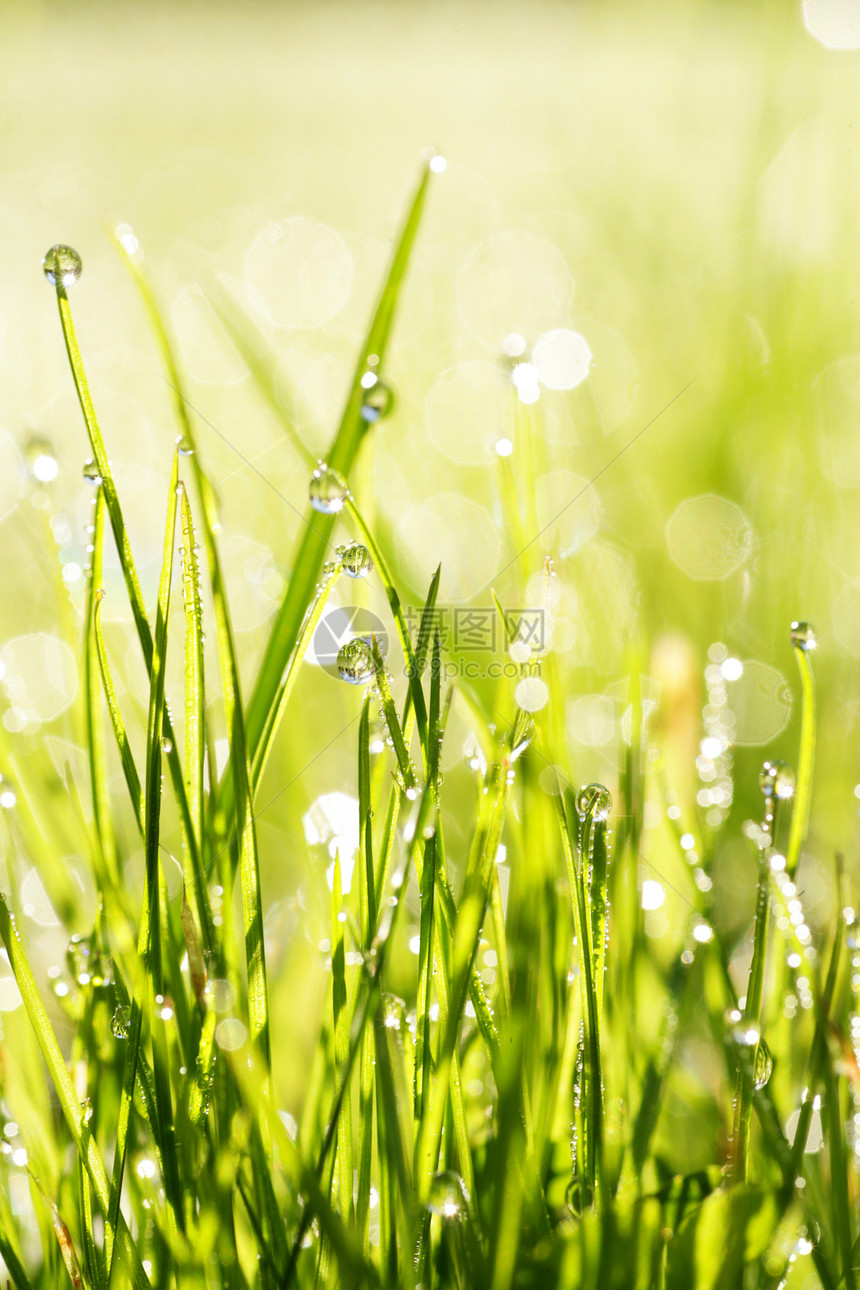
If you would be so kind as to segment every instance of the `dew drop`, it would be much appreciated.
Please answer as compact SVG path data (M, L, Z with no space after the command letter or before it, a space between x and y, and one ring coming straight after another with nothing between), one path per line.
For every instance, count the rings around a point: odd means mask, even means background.
M593 783L580 789L577 795L576 804L578 813L582 816L590 815L596 821L606 821L612 809L612 801L610 792L606 787L598 783Z
M27 439L24 446L24 453L30 472L34 479L40 483L48 483L57 478L59 467L51 441L45 436L39 433L33 433Z
M373 373L367 373L366 376L375 378L367 385L362 380L363 392L361 411L362 418L369 423L373 423L390 415L394 405L394 396L390 387Z
M341 475L322 463L313 473L309 488L309 500L312 507L319 512L325 514L334 514L340 512L349 493L348 485Z
M446 1219L455 1219L460 1217L465 1203L468 1198L462 1178L453 1171L443 1171L435 1175L432 1181L427 1202L427 1210Z
M342 549L340 553L340 562L344 572L351 578L365 578L373 569L373 560L367 548L359 543L352 543Z
M99 471L97 463L94 459L89 459L84 465L82 473L84 481L96 487L100 485L102 481L102 477Z
M340 676L350 684L363 684L370 680L375 672L371 647L368 641L363 638L356 638L341 646L337 656L337 666Z
M172 741L169 737L165 736L160 739L160 749L163 754L168 755L173 752L173 745Z
M764 1088L769 1081L773 1071L773 1058L770 1050L765 1040L761 1038L756 1053L754 1071L754 1084L756 1091Z
M791 642L794 647L805 652L815 649L817 645L817 639L815 631L811 624L801 621L794 621L791 625Z
M179 454L186 457L194 454L194 447L191 441L187 436L183 435L176 438L176 444Z
M759 776L759 787L766 798L776 797L785 800L792 797L795 791L796 779L793 769L786 762L775 760L768 760L763 763Z
M119 1004L115 1010L111 1022L111 1029L113 1036L119 1039L124 1039L128 1037L131 1018L131 1006L126 1004Z
M82 270L82 261L80 255L71 247L61 244L56 244L47 252L42 261L43 268L46 278L51 284L56 285L58 278L63 286L73 285L80 278Z

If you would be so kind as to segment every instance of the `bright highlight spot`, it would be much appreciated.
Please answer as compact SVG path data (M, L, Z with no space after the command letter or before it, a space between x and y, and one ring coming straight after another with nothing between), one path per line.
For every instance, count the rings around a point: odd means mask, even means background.
M736 681L743 675L743 664L738 658L729 657L721 664L721 671L724 678L729 681Z
M523 711L534 712L541 710L547 703L549 694L547 685L541 678L533 676L524 678L518 684L515 691L515 698L518 705Z
M506 457L511 455L513 451L513 442L507 438L500 438L495 445L495 450L498 456L502 457Z
M570 329L557 329L544 334L534 347L533 360L540 381L550 389L570 390L576 387L587 377L592 360L592 352L584 337Z
M812 36L828 49L853 49L860 48L860 0L804 0L803 8L805 25Z
M660 882L648 879L643 882L641 897L641 902L643 910L655 910L660 908L663 904L665 900L665 890L663 886Z

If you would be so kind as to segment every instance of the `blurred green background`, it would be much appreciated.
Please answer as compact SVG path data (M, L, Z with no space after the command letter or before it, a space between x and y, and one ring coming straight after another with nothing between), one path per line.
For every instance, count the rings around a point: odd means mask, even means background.
M85 270L70 299L147 597L154 600L174 425L153 342L105 225L137 240L180 344L206 467L220 489L223 549L247 690L289 568L309 474L257 393L206 302L220 291L248 314L280 369L283 407L319 455L333 433L394 234L429 144L448 160L432 187L385 374L398 394L395 413L372 432L353 485L413 603L442 559L442 603L488 605L491 582L508 605L529 604L545 551L555 554L559 588L552 718L574 781L615 780L630 650L638 650L654 738L690 755L677 793L691 816L708 649L720 641L745 667L730 695L738 738L730 837L760 806L755 773L764 754L796 759L798 686L787 627L797 617L818 627L819 763L808 864L810 917L827 915L832 852L856 850L860 655L860 312L856 278L860 265L860 51L829 47L860 40L851 5L772 3L579 4L531 4L3 5L0 62L0 609L6 738L21 757L43 740L87 782L74 716L76 641L91 491L80 476L87 443L40 257L57 240L78 248ZM322 793L354 793L357 694L308 666L261 792L260 826L272 953L283 1001L304 980L326 926L325 845L307 847L303 817ZM584 336L593 357L587 377L572 390L541 385L536 403L519 400L501 344L514 333L532 347L561 328ZM145 681L116 562L111 559L105 612L127 720L143 713ZM453 863L466 844L455 803L470 800L469 709L455 702L446 749ZM60 470L42 485L28 473L23 447L34 430L50 438ZM523 555L497 496L518 487L526 537L542 533ZM510 711L513 685L477 686L493 710ZM733 888L727 864L727 903L753 900L749 872ZM128 814L130 882L142 864ZM168 689L182 702L178 651ZM377 582L361 592L375 609L384 605ZM208 696L219 693L213 658Z

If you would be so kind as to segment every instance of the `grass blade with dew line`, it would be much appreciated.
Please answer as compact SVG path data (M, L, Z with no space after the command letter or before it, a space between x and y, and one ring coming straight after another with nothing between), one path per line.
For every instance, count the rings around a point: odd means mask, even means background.
M216 940L206 877L202 864L204 821L204 767L206 718L203 625L199 559L194 522L187 490L182 489L180 518L182 538L181 556L185 620L185 690L184 761L185 781L191 822L196 841L196 849L183 851L184 899L186 887L192 890L205 946L210 951L214 951Z
M583 855L571 826L560 787L554 798L569 881L579 965L584 1048L582 1099L583 1103L581 1145L582 1170L586 1186L585 1204L590 1204L599 1196L603 1129L603 1106L597 994L593 977L594 956L591 941L591 920L588 905ZM579 1152L574 1165L579 1169Z
M149 1280L143 1268L137 1248L121 1213L113 1223L110 1217L110 1185L101 1156L87 1126L85 1111L77 1097L52 1026L40 995L16 927L4 898L0 895L0 937L8 955L9 963L31 1024L54 1086L62 1113L78 1154L87 1170L100 1206L105 1216L105 1242L108 1258L116 1245L127 1265L134 1290L149 1290Z
M377 924L377 897L374 868L372 817L372 781L370 759L370 691L365 695L360 718L358 740L358 791L359 825L358 873L361 950L366 954L370 950L373 932ZM359 1085L359 1118L360 1130L356 1201L356 1226L362 1240L365 1257L370 1255L369 1212L373 1150L375 1037L372 1027L367 1027L362 1040Z
M810 652L816 647L815 633L807 623L792 623L791 637L801 676L802 703L799 753L797 771L797 783L786 851L786 867L789 877L793 879L800 859L801 848L808 832L814 769L816 734L815 691Z
M239 308L220 288L218 301L208 300L251 376L254 384L284 431L289 442L312 473L318 463L316 456L305 444L293 419L286 413L277 390L283 379L281 372L267 351L267 341L251 321L246 312L240 319Z
M314 525L303 527L291 565L293 571L265 650L247 712L248 745L253 759L284 670L295 643L306 608L311 602L336 522L336 516L317 516ZM384 363L398 298L422 215L430 172L429 165L424 167L396 243L385 282L369 328L362 346L339 427L326 458L328 465L348 478L368 423L362 416L364 393L361 380L367 369L367 355L376 354L381 368Z
M339 1204L341 1216L346 1226L351 1226L354 1214L353 1203L353 1141L351 1089L345 1075L349 1063L350 1049L349 1017L345 965L345 930L346 912L343 905L340 858L336 851L333 868L331 910L333 1024L336 1080L345 1086L338 1114L336 1149Z
M89 763L93 816L99 865L102 871L101 882L117 892L122 889L111 817L107 779L106 753L100 694L99 663L94 636L94 611L96 600L102 590L105 504L100 485L96 494L93 515L90 567L85 608L84 663L86 734Z
M217 650L229 744L229 769L233 799L231 806L236 829L228 830L238 842L245 950L247 967L249 1021L252 1038L265 1055L267 1066L272 1066L262 909L255 820L253 810L251 766L241 692L237 654L222 568L215 535L218 524L214 491L202 466L174 349L150 283L140 267L129 255L124 259L147 313L173 395L176 417L181 430L180 449L191 461L201 508L202 537L206 553L215 620Z
M57 301L66 348L96 467L121 566L138 637L147 671L151 673L153 641L130 543L104 442L92 400L66 292L62 279L58 274L56 282ZM176 739L169 710L165 706L163 734L170 746L168 761L173 786L179 808L180 818L189 848L195 844Z

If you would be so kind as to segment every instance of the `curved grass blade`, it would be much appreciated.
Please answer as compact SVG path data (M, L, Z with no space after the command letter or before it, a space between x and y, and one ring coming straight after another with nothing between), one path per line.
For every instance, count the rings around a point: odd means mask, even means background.
M92 400L65 288L59 276L56 283L57 301L66 348L93 454L101 481L100 485L119 556L131 608L147 672L152 668L153 638L146 614L142 593L124 520L108 457ZM165 707L163 733L170 746L168 762L187 844L191 849L196 845L193 833L178 752L178 745L169 712Z
M145 806L140 778L131 750L112 678L101 626L101 608L104 597L104 590L99 588L92 602L94 645L112 728L129 794L142 837L145 831Z
M794 645L801 677L802 708L796 791L786 851L786 869L790 878L794 878L800 858L801 848L808 832L814 770L816 733L815 689L809 649Z
M118 891L121 884L107 788L106 752L100 700L99 662L94 637L94 608L102 590L105 504L100 486L96 494L93 518L90 569L85 610L84 661L86 737L89 762L93 815L99 860L103 871L101 881Z
M352 1106L349 1082L345 1075L349 1063L350 1047L349 1021L345 967L345 913L343 906L340 859L335 853L332 887L332 948L333 1024L336 1080L345 1086L338 1115L336 1151L338 1176L339 1209L344 1223L350 1227L353 1217L353 1169Z
M336 516L316 516L314 525L303 527L291 565L293 572L267 644L247 710L247 734L249 750L253 761L286 665L295 644L306 609L312 600L336 521ZM430 172L428 165L423 171L398 238L387 276L371 323L360 352L341 422L326 459L329 466L348 478L367 425L361 414L364 393L360 378L365 374L367 356L373 353L384 363L396 305L408 265L423 210Z

